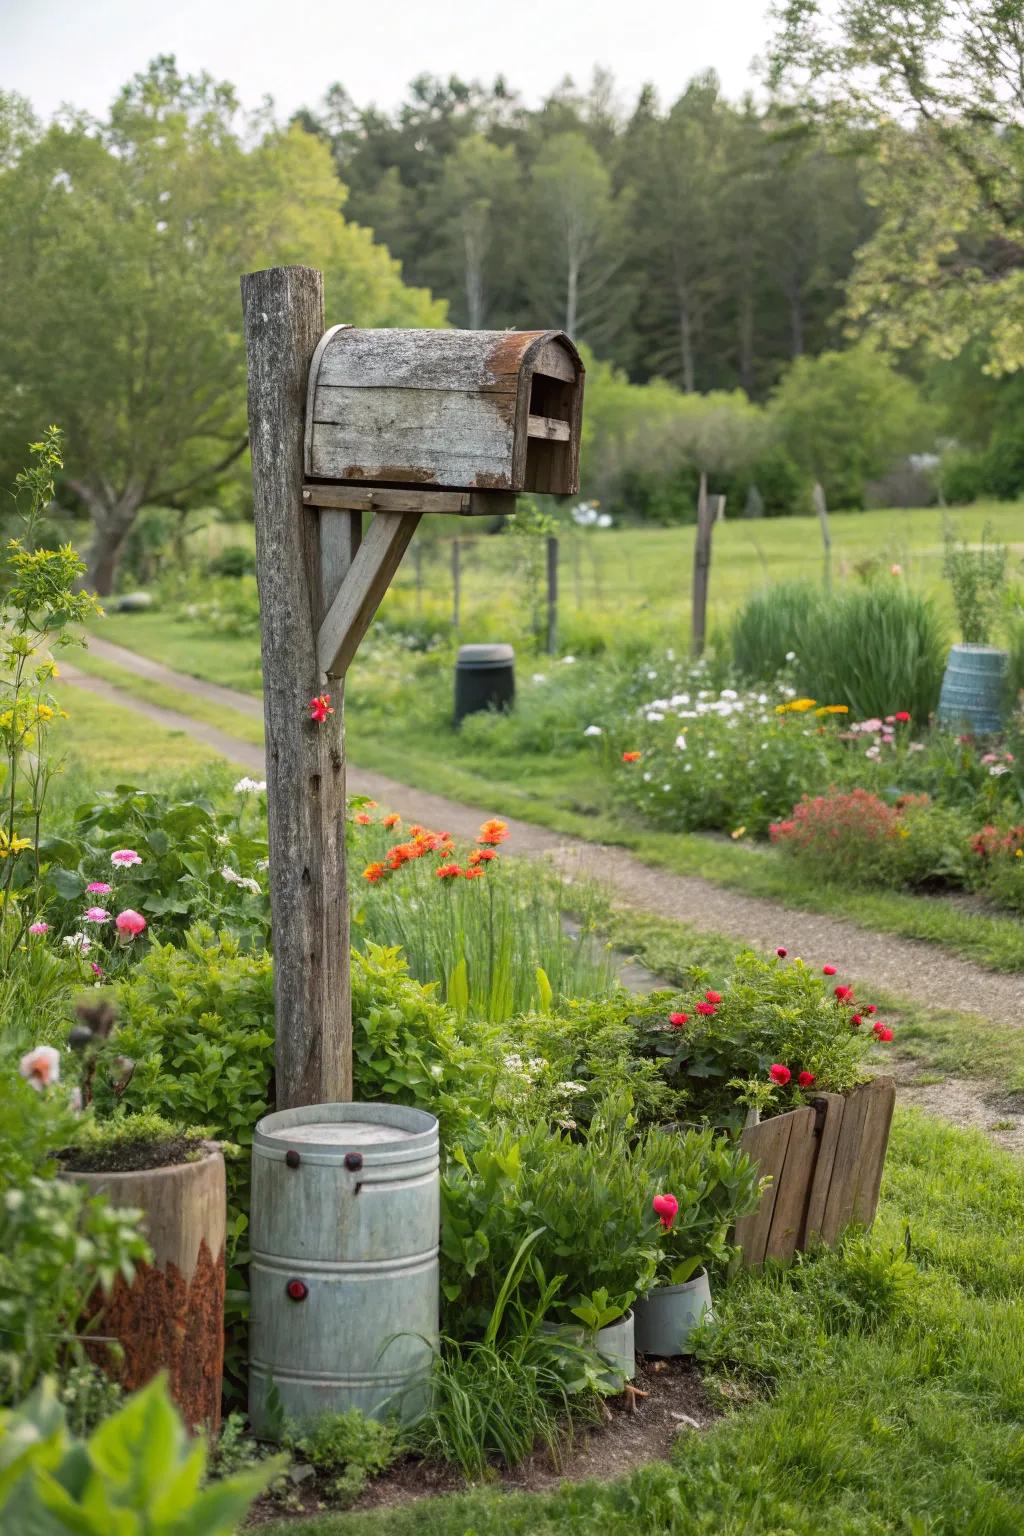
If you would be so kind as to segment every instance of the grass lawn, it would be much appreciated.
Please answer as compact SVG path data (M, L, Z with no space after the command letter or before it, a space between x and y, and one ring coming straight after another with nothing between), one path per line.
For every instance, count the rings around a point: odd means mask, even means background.
M62 797L71 792L63 786L70 784L78 795L85 786L95 789L126 782L141 782L223 765L223 757L187 733L162 729L126 708L116 707L77 688L57 684L55 691L69 717L61 734L67 757L67 771L56 782Z
M268 1536L654 1536L965 1536L1017 1536L1024 1527L1024 1306L1024 1249L1018 1239L1024 1217L1024 1169L976 1135L947 1128L915 1112L899 1112L895 1122L879 1213L870 1244L855 1240L840 1255L822 1254L783 1270L740 1276L719 1294L719 1330L708 1348L708 1368L724 1388L725 1416L707 1433L682 1430L670 1462L656 1462L616 1484L563 1485L551 1494L510 1494L487 1488L376 1512L321 1517L263 1527Z

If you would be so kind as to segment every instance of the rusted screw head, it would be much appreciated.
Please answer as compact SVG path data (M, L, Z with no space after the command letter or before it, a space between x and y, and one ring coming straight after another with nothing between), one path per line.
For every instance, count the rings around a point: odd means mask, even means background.
M294 1278L287 1283L286 1289L288 1297L295 1302L300 1302L305 1300L308 1295L308 1287L302 1279Z
M346 1154L344 1159L344 1163L347 1170L353 1172L362 1170L363 1164L363 1157L361 1153L353 1151Z
M300 1166L301 1161L301 1157L298 1151L294 1149L289 1149L285 1155L284 1161L289 1168L296 1168Z

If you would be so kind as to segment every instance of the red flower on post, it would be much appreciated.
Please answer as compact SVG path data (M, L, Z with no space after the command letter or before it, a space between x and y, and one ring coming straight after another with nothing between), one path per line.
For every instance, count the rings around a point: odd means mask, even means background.
M784 1086L790 1082L792 1075L791 1070L786 1066L779 1063L771 1064L769 1071L769 1078L776 1084L780 1086Z
M330 704L331 694L323 694L310 699L308 706L310 720L316 723L324 723L330 715L336 713Z
M687 1013L683 1012L676 1012L669 1015L669 1023L674 1028L682 1028L688 1021L689 1017Z
M679 1202L673 1194L659 1194L652 1199L652 1208L659 1217L662 1228L667 1231L671 1229L679 1208Z
M642 753L639 751L624 751L622 754L622 761L625 763L633 763L642 760Z
M805 1089L811 1086L815 1081L815 1074L805 1070L800 1072L797 1079L799 1087Z

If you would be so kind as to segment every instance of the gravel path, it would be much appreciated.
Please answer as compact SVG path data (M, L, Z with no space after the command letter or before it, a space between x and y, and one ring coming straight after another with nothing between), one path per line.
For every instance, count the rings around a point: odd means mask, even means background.
M932 944L873 932L837 918L787 908L691 877L650 867L623 849L584 842L526 822L508 818L514 849L525 854L547 854L568 875L592 875L610 886L619 904L723 934L766 950L781 944L813 965L834 963L842 975L925 1004L981 1015L996 1023L1017 1027L1024 1025L1024 978L989 971ZM349 792L365 794L411 819L464 837L474 835L481 821L502 811L500 805L467 806L349 765ZM152 705L62 662L62 679L168 728L187 732L252 773L263 774L263 750L183 714ZM89 646L98 657L182 691L256 717L263 713L260 699L180 674L110 642L93 639Z

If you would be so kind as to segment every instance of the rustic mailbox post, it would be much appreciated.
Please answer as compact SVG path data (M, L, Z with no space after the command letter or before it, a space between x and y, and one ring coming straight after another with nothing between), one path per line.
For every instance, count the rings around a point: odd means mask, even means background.
M577 492L584 369L573 343L561 332L324 329L323 277L312 269L289 266L242 277L263 672L276 1026L276 1100L278 1109L350 1099L352 1090L348 904L345 883L345 779L342 680L424 512L469 516L513 511L516 491L570 495ZM332 712L319 722L310 719L309 701L329 692Z

